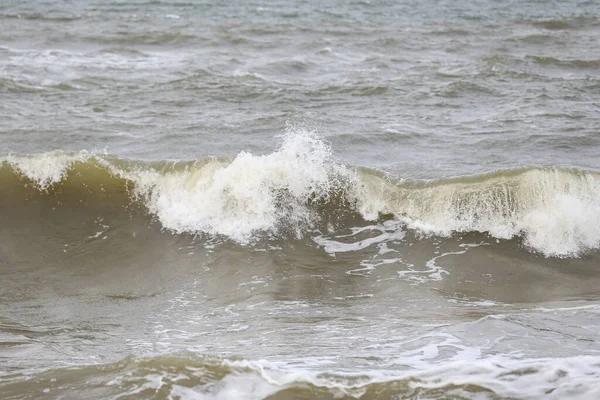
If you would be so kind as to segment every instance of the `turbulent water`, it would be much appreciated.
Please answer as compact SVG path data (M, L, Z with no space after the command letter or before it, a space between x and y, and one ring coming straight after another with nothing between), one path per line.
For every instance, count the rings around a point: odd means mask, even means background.
M0 398L5 399L401 399L599 398L600 385L600 3L591 1L402 1L240 2L52 0L0 2Z

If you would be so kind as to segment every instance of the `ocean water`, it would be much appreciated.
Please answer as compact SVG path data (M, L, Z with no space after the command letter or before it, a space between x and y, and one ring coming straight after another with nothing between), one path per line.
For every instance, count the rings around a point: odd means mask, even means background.
M600 2L535 0L372 1L1 0L0 11L0 399L595 399L600 397L600 44Z

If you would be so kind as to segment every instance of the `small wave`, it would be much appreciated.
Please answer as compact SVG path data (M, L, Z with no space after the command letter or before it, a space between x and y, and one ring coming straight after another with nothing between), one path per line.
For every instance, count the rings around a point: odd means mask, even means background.
M361 83L350 83L343 86L331 85L324 86L314 91L308 92L314 96L318 96L327 95L332 93L347 94L358 97L366 97L384 95L391 89L387 86L379 85L380 86Z
M600 65L600 60L594 59L567 59L536 55L514 56L497 54L492 56L483 58L483 69L480 77L485 78L492 76L500 76L529 81L533 79L542 82L549 82L553 80L558 76L562 79L570 79L569 76L576 72L586 75L590 75L592 71L596 71ZM569 75L564 73L569 71Z
M559 35L541 34L537 33L535 34L528 34L521 36L517 36L509 40L519 42L530 44L539 45L548 45L563 44L565 43L565 39Z
M5 158L4 162L12 167L16 171L29 179L33 182L42 190L47 190L50 185L60 182L66 175L69 168L76 162L84 162L89 159L89 155L85 152L77 154L71 154L60 152L53 152L40 156L18 156L10 155Z
M438 95L444 97L452 98L464 96L469 95L476 95L480 94L491 95L498 95L497 91L489 87L482 85L477 84L473 82L463 81L458 81L449 84L442 89L438 91Z
M549 19L525 21L536 27L548 30L560 30L583 29L600 25L600 20L596 17L578 16L580 17L575 17L555 19Z
M39 86L34 86L28 83L24 82L14 79L0 78L0 89L6 92L11 93L33 93L40 92L44 90L44 88Z
M130 32L116 32L112 35L98 36L92 36L86 37L86 40L93 41L110 45L126 46L137 45L154 45L158 46L167 45L178 45L201 39L197 36L191 34L187 34L179 32L172 32L156 31L133 34Z
M453 37L458 36L468 36L472 35L472 32L466 29L464 29L460 27L446 27L444 28L436 29L430 32L434 35Z
M290 231L298 237L326 222L347 228L346 222L359 216L367 222L394 218L404 224L397 229L412 229L424 235L450 236L457 233L478 232L500 239L521 237L525 246L546 256L573 257L600 248L600 173L562 168L532 168L435 181L410 181L395 179L375 170L347 166L336 162L330 147L312 132L289 132L274 152L260 156L241 151L234 159L209 158L192 162L172 162L142 163L85 153L70 154L58 152L31 156L9 155L3 161L4 173L20 175L44 192L50 192L67 180L83 180L85 187L109 185L129 188L131 200L141 201L149 212L166 228L175 233L199 233L224 236L241 243L248 243L263 233L275 237Z
M307 72L314 65L311 63L298 60L281 60L272 62L264 66L265 71L272 71L276 72L280 74L290 74L290 75Z
M35 13L16 13L18 14L11 13L3 13L5 14L0 14L0 18L11 19L19 19L37 21L69 22L77 20L83 18L79 15L51 15Z
M112 54L128 56L135 57L148 57L149 55L139 50L134 49L126 47L108 47L98 51L97 54Z
M538 64L543 65L557 66L564 67L568 67L576 69L590 69L597 70L600 66L600 60L583 60L579 59L571 60L569 59L565 60L552 57L542 56L527 56L526 58Z

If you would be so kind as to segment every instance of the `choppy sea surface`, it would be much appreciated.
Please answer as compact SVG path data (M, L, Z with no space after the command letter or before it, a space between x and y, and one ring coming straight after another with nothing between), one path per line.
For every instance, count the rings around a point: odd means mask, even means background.
M598 1L375 1L314 1L5 0L0 3L0 399L595 399L600 397L600 14Z

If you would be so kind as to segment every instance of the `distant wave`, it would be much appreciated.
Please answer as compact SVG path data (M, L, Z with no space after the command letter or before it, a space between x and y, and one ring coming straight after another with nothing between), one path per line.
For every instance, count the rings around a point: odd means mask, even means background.
M0 14L0 19L17 19L41 21L65 22L69 22L77 20L83 17L79 15L50 15L38 13L26 13L4 13Z
M528 23L536 27L549 30L556 30L583 29L596 27L600 24L600 20L594 16L576 16L570 17L567 16L553 19L529 20L522 21Z
M536 63L543 65L547 65L563 67L567 67L579 69L590 69L597 70L600 66L600 60L595 59L591 60L573 59L564 60L552 57L531 56L527 56L526 58Z
M412 229L424 235L450 236L457 233L478 232L500 239L521 238L527 247L546 256L575 257L600 247L600 173L565 168L532 168L495 172L483 175L431 181L414 181L392 178L381 172L367 168L346 166L336 161L329 146L316 135L309 132L296 132L285 135L280 146L270 154L256 155L242 151L234 159L213 158L184 162L162 162L145 163L83 152L75 153L54 152L36 155L8 155L3 158L0 174L0 185L32 183L42 195L51 194L65 185L81 185L80 189L121 190L129 201L141 201L147 210L166 228L175 233L201 233L224 236L241 243L249 243L261 232L276 236L283 230L292 230L299 237L324 219L335 220L343 225L345 217L357 217L369 221L394 218L402 223L399 229Z

